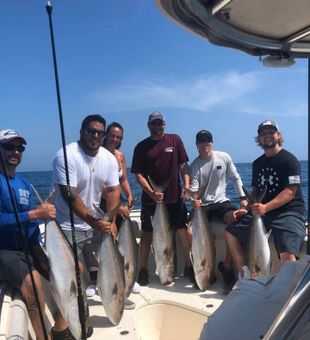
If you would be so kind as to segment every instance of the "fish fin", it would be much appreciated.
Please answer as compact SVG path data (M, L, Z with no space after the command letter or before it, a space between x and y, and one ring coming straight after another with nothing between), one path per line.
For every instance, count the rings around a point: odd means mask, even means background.
M128 262L126 262L124 268L126 272L129 270L129 266L130 267Z
M104 221L112 221L113 217L117 214L120 207L122 203L123 202L119 202L119 203L113 210L109 212L104 212L98 205L97 207L94 203L93 206L94 208Z
M194 265L193 254L191 250L189 253L189 255L192 265Z
M117 283L114 283L112 290L112 295L117 295L118 291L118 287Z
M148 177L149 183L150 183L153 189L157 192L159 192L163 193L166 189L167 188L170 181L170 177L162 184L160 185L156 184L150 177L149 175Z
M192 191L191 189L184 187L184 190L186 194L189 198L191 200L199 199L200 197L200 192L198 191Z
M135 196L131 205L128 205L128 207L130 210L133 209L136 204L140 199L140 194L136 196L136 198Z
M74 280L72 280L70 286L70 292L74 294L72 295L77 295L77 291L76 282L75 284Z
M268 240L272 232L272 230L271 228L268 232L267 231L265 235Z
M40 203L40 204L44 204L45 202L44 198L43 197L31 183L31 186L34 192Z

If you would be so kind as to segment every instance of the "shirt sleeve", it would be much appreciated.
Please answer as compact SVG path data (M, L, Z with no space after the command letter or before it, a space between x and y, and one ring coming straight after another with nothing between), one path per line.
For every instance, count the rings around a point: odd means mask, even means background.
M298 160L292 155L291 154L289 158L285 163L285 165L287 173L286 181L287 181L286 185L300 185L301 181L300 176L301 175L300 164Z
M234 187L239 197L244 196L245 196L245 194L242 187L243 187L243 184L240 176L230 156L227 153L227 177L232 179Z
M56 157L53 162L53 182L57 184L63 185L67 184L65 167L64 162L63 150L62 149L57 153ZM72 187L77 187L78 179L78 167L75 166L73 157L70 154L69 150L67 150L68 169L69 173L70 185Z
M189 161L189 159L183 143L181 139L177 134L176 137L178 148L178 156L179 164L183 164Z

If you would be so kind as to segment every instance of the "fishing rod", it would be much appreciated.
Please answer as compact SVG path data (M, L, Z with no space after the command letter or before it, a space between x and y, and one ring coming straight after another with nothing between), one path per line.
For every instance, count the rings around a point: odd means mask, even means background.
M25 255L26 261L30 276L32 286L34 292L35 302L38 308L39 316L42 329L45 340L48 340L48 336L43 315L42 309L41 307L37 289L34 278L32 270L30 255L30 248L29 243L22 225L18 215L18 211L15 198L14 197L12 188L9 179L6 166L2 152L2 148L0 146L0 159L1 165L5 179L7 185L10 198L12 205L15 218L18 229L24 241L24 247L23 251Z
M67 200L69 209L72 237L73 253L74 257L76 277L78 292L78 298L79 318L81 326L82 336L82 340L86 339L86 319L83 296L80 273L76 239L75 230L73 210L72 203L72 193L70 187L70 183L66 145L64 127L62 109L59 83L57 62L56 55L55 43L53 30L52 13L53 8L49 0L46 6L46 10L48 15L52 49L54 69L57 97L61 135L62 144L64 160L65 173L66 177L67 193Z
M309 183L310 175L310 167L309 163L310 157L310 135L309 137L310 131L310 58L308 58L308 176L307 180L308 186L308 190L307 203L308 201L307 208L307 254L310 255L310 187Z

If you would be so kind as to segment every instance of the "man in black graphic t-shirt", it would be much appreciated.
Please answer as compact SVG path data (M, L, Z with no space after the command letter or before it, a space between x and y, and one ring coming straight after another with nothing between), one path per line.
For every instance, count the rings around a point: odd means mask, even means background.
M266 193L261 203L254 203L252 206L252 214L261 216L265 224L267 230L272 229L275 245L278 254L282 265L287 261L295 261L299 256L306 232L304 212L304 202L300 185L300 166L299 162L294 155L286 150L281 148L283 138L276 123L270 120L266 120L259 125L256 140L257 144L264 150L264 154L254 161L253 165L252 180L252 197L258 197L266 188ZM242 267L245 263L239 242L240 238L240 226L229 226L226 230L225 236L236 264L238 271L242 273Z

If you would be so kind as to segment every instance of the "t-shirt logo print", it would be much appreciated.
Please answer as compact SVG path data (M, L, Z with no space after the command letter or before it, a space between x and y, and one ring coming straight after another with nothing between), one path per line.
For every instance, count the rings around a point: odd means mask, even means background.
M172 145L171 147L167 147L164 152L171 152L169 153L174 152L174 148Z
M262 191L267 184L267 189L269 193L275 192L277 188L279 185L279 178L276 171L272 168L266 167L267 168L263 168L259 174L258 181L258 186Z

